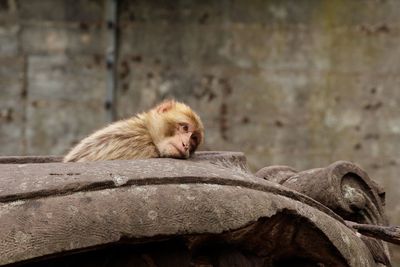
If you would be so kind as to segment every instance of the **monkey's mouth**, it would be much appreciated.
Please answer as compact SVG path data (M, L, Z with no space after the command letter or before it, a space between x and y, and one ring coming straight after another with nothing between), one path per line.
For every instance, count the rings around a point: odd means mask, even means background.
M179 154L179 157L177 154L177 158L187 158L188 156L188 155L187 151L184 150L179 148L178 146L174 145L172 145Z

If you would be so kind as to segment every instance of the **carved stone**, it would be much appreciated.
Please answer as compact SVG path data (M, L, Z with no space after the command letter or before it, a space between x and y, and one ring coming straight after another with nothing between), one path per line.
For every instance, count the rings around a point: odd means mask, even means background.
M366 182L364 172L353 172L365 182L360 187L352 182L344 183L348 191L342 193L347 202L337 204L318 197L317 188L305 190L311 183L312 179L331 180L342 173L337 165L317 171L301 173L286 167L275 167L253 175L247 168L245 155L235 152L199 152L191 160L159 159L78 163L59 163L59 158L49 157L45 160L32 158L0 158L0 207L0 265L41 266L179 266L391 266L385 249L375 255L383 246L373 250L339 215L351 216L357 210L371 208L371 222L386 223L380 198L382 194L370 180ZM334 186L325 180L325 189ZM333 196L340 200L340 195L332 191ZM353 195L352 187L357 189Z

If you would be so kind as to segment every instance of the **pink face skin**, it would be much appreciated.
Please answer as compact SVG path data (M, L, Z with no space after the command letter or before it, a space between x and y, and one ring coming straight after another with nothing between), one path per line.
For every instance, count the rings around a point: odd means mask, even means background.
M199 143L200 139L199 134L195 132L195 130L193 126L187 123L179 123L176 127L175 134L171 137L165 139L157 146L159 150L161 157L184 158L188 158L196 149Z

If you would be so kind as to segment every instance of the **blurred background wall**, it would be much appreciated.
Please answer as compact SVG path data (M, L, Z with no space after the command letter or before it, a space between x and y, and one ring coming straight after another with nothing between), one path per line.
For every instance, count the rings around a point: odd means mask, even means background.
M149 108L162 99L172 97L190 104L202 116L206 129L206 142L202 150L228 150L245 152L250 166L255 171L264 166L278 164L291 166L300 170L325 166L337 160L349 160L357 163L385 188L387 193L387 213L393 224L400 224L400 69L400 0L373 0L357 1L335 0L296 0L256 1L234 0L212 1L180 1L120 0L118 4L118 17L116 89L116 118L124 118ZM70 1L66 0L0 0L0 155L61 155L80 139L108 122L105 102L107 87L106 53L108 49L107 0ZM394 249L395 262L400 266L400 250Z

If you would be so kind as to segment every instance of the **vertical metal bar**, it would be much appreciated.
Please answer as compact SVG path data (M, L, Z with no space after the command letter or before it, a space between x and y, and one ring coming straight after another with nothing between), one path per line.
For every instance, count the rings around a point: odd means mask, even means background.
M107 38L106 60L107 84L107 90L106 94L105 107L107 115L107 119L110 123L116 119L116 106L115 102L116 88L116 71L117 49L117 12L118 0L106 0L106 10Z

